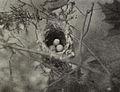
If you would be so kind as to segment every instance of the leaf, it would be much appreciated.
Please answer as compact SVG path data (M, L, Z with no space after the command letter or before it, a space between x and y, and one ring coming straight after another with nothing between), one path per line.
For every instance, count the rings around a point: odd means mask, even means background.
M9 38L9 34L7 33L5 33L3 38L6 42Z
M65 3L66 5L69 0L55 0L51 2L46 2L44 6L45 9L52 11L61 7L65 5Z
M3 36L4 34L3 38L6 42L9 38L10 36L10 34L9 30L5 29L3 31Z
M24 24L21 24L20 22L19 27L21 30L24 30L25 28Z
M4 25L3 23L1 26L0 24L0 29L3 29Z
M69 0L32 0L33 4L37 7L41 7L41 6L48 11L52 11L57 9L63 6L68 3Z
M18 42L18 40L14 38L9 38L8 42L9 44L13 44Z
M105 15L105 17L104 21L109 24L112 24L113 26L112 30L111 28L110 31L109 30L108 35L112 36L118 34L116 35L120 34L120 2L118 0L114 0L113 3L109 3L111 4L107 3L103 4L99 3L100 7L101 5L102 11Z

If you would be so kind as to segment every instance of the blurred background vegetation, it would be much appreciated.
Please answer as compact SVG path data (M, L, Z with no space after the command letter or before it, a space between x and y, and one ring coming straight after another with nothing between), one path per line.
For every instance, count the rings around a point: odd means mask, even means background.
M74 34L73 46L74 46L76 56L65 61L72 62L75 66L79 66L80 60L84 62L83 63L84 67L80 67L77 71L72 72L71 74L66 74L70 71L71 67L64 68L63 71L69 69L62 76L63 78L56 78L56 74L52 72L50 68L46 68L45 66L40 66L43 61L43 57L37 53L40 51L38 43L41 39L39 35L36 41L36 31L34 31L37 27L33 24L25 26L28 29L25 31L21 30L24 27L21 27L20 31L15 33L15 37L18 37L12 40L13 35L8 35L12 32L4 31L3 33L1 28L0 30L0 34L4 36L2 36L10 45L16 43L21 46L25 48L31 49L33 51L37 52L36 54L30 53L25 49L19 50L19 48L15 49L9 48L4 48L0 49L0 92L57 92L120 92L120 87L119 89L120 83L119 81L120 77L120 45L119 28L113 29L115 25L108 21L114 21L116 25L117 22L119 27L119 15L120 9L119 4L120 0L75 0L75 5L77 9L77 12L75 12L74 16L77 16L77 19L70 20L69 23L79 31L74 30L73 34ZM82 54L78 52L79 46L78 40L80 40L81 32L84 22L86 11L91 12L91 6L94 1L94 7L91 21L89 30L83 41L87 45L83 45L82 50ZM0 12L6 12L11 11L11 6L19 3L14 0L0 0ZM57 4L52 4L54 7L48 2L43 10L46 14L50 15L50 19L54 16L50 13L57 13L59 10ZM46 19L48 16L40 12L39 16L46 18L38 23L38 29L41 30L46 27ZM43 4L45 0L33 0L33 5L39 9ZM28 9L30 13L37 14L35 9L28 7L24 7ZM60 62L62 61L52 59L53 62ZM29 4L31 2L28 0L23 1ZM66 4L67 0L59 1ZM49 61L49 58L45 58L45 61ZM115 20L114 16L118 16L117 19ZM37 23L36 21L32 21L33 23ZM61 63L66 65L69 63ZM85 22L88 23L89 19ZM107 17L109 19L106 22ZM59 74L61 73L56 70ZM43 71L46 72L44 75ZM111 13L114 15L110 15ZM82 60L81 60L81 56L82 56ZM108 14L111 16L106 15Z

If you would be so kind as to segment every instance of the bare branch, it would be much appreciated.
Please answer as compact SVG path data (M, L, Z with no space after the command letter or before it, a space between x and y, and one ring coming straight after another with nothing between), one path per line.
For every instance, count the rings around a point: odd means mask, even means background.
M4 11L8 3L8 0L5 2L5 4L3 9Z
M45 53L41 51L42 52L37 52L30 49L18 47L12 46L4 46L7 47L18 50L27 52L37 54L44 56L49 56L49 53Z
M80 33L80 34L79 47L80 47L79 51L80 55L80 60L79 63L80 61L79 66L82 65L82 46L83 36L85 28L86 20L87 20L88 12L86 12L86 13L83 25L82 29Z
M102 62L94 53L83 41L84 36L88 33L91 21L94 7L94 3L93 2L91 9L91 13L89 21L87 28L87 30L84 35L82 33L81 36L79 44L80 42L80 46L82 46L82 44L86 47L91 54L97 59L95 60L99 60L98 61L106 72L107 72L109 76L110 74L110 73L108 69L104 66ZM88 11L87 11L85 19L83 24L83 28L82 31L84 32L85 25L88 13ZM70 26L73 28L78 31L79 30L74 27L75 26ZM82 63L80 63L81 64L77 67L81 67L82 65ZM81 60L79 61L81 62ZM81 49L80 48L80 50L81 50ZM81 54L81 51L80 52Z
M96 59L100 64L106 72L108 75L112 75L111 74L107 68L105 66L100 59L101 58L98 58L90 48L84 43L83 44L88 50Z
M88 11L88 13L91 12L90 17L88 23L88 25L86 31L83 36L84 37L85 37L89 30L91 21L92 19L93 12L94 6L94 2L90 11Z
M78 11L84 16L86 15L76 6L75 6Z
M12 73L12 69L11 60L14 54L13 50L9 60L9 67L10 79L12 82L13 78Z

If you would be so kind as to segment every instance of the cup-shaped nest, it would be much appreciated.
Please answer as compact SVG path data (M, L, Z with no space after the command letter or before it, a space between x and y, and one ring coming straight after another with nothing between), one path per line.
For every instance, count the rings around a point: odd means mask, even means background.
M73 44L72 43L72 39L69 33L69 30L67 30L61 26L55 23L56 24L49 23L51 24L46 25L46 26L43 33L44 38L43 41L45 45L52 54L56 56L57 54L58 56L63 58L64 56L64 58L71 54L72 52L73 54L73 50L72 48Z

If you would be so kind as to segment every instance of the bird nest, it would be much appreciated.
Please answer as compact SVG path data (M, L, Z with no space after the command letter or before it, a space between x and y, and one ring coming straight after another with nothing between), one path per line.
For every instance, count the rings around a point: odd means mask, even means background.
M40 35L41 35L40 39L42 39L42 44L45 44L42 46L44 46L48 53L50 53L50 55L51 55L56 58L56 57L62 60L63 59L74 57L73 45L73 41L71 36L70 33L71 30L70 30L68 25L66 28L61 27L63 26L58 24L58 23L48 23L45 27L43 31L42 31Z

